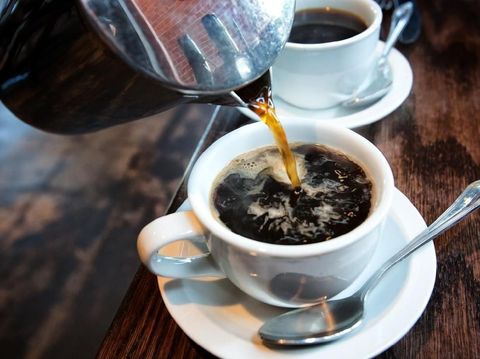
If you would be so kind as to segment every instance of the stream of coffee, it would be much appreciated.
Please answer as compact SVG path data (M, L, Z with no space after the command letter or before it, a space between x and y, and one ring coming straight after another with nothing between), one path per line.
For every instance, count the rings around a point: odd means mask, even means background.
M269 128L273 135L283 160L287 174L291 182L293 188L296 190L300 189L301 182L298 175L295 157L289 146L285 132L276 114L270 86L264 86L261 90L257 97L249 101L249 108L257 114L260 118Z

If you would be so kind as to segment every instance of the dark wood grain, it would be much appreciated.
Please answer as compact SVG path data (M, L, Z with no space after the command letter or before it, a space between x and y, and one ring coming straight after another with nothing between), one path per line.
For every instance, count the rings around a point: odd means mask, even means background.
M139 231L151 218L164 214L177 188L190 158L214 108L204 105L182 106L143 121L122 125L92 134L66 137L48 134L38 131L15 118L0 103L0 358L88 358L94 356L139 265L139 260L135 250L135 239Z
M480 2L469 0L450 1L437 0L420 3L423 22L422 36L417 43L399 48L410 61L414 74L414 86L411 94L403 105L384 120L358 130L382 150L392 166L397 186L415 205L428 223L432 222L456 197L468 183L480 178L480 91ZM438 268L435 288L427 308L412 330L395 345L382 354L380 358L479 358L480 351L480 214L476 214L436 240ZM142 267L138 272L99 350L99 358L187 358L210 357L207 353L187 338L168 314L159 294L155 278ZM241 124L241 118L230 111L221 111L218 120L211 129L205 145L228 130ZM186 196L181 191L171 210Z

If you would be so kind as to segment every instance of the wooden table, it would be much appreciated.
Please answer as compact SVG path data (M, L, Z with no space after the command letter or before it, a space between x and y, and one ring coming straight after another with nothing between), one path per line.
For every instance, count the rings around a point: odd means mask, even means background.
M480 1L453 1L439 0L421 4L424 27L422 37L413 45L398 48L409 59L414 73L414 86L411 94L403 105L383 120L356 130L376 144L386 156L392 167L397 186L415 205L429 224L456 198L468 183L480 178L480 26ZM480 356L480 214L476 213L459 225L437 239L435 243L438 263L436 284L427 308L413 328L399 342L382 354L380 358L432 358L437 357L460 358L472 358ZM99 350L99 358L188 358L209 357L210 355L187 337L170 316L161 298L155 277L142 266L138 271ZM198 153L221 135L250 121L233 109L223 108L215 116L198 147ZM169 212L174 211L185 198L185 189L183 185L172 202Z

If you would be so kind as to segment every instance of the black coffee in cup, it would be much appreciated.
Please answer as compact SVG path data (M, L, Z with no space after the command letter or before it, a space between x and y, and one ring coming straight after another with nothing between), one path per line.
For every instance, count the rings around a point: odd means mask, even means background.
M346 11L329 8L313 8L296 12L288 41L293 43L310 44L314 44L330 42L342 40L352 37L362 32L367 29L367 25L361 18L354 14Z
M372 183L362 167L342 153L326 146L309 144L295 144L290 147L295 155L301 180L301 190L293 189L284 169L282 159L276 147L264 147L238 156L219 174L213 186L211 198L212 210L219 220L235 233L257 241L276 244L294 245L315 243L335 238L352 230L361 224L368 216L371 208L372 190Z

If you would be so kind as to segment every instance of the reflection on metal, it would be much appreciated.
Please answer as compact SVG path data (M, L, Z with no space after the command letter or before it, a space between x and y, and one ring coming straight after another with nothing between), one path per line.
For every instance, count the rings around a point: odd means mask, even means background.
M151 0L79 0L90 22L111 48L133 67L171 88L185 93L202 94L216 94L229 92L252 82L267 71L287 41L294 14L294 0L173 0L169 1Z

